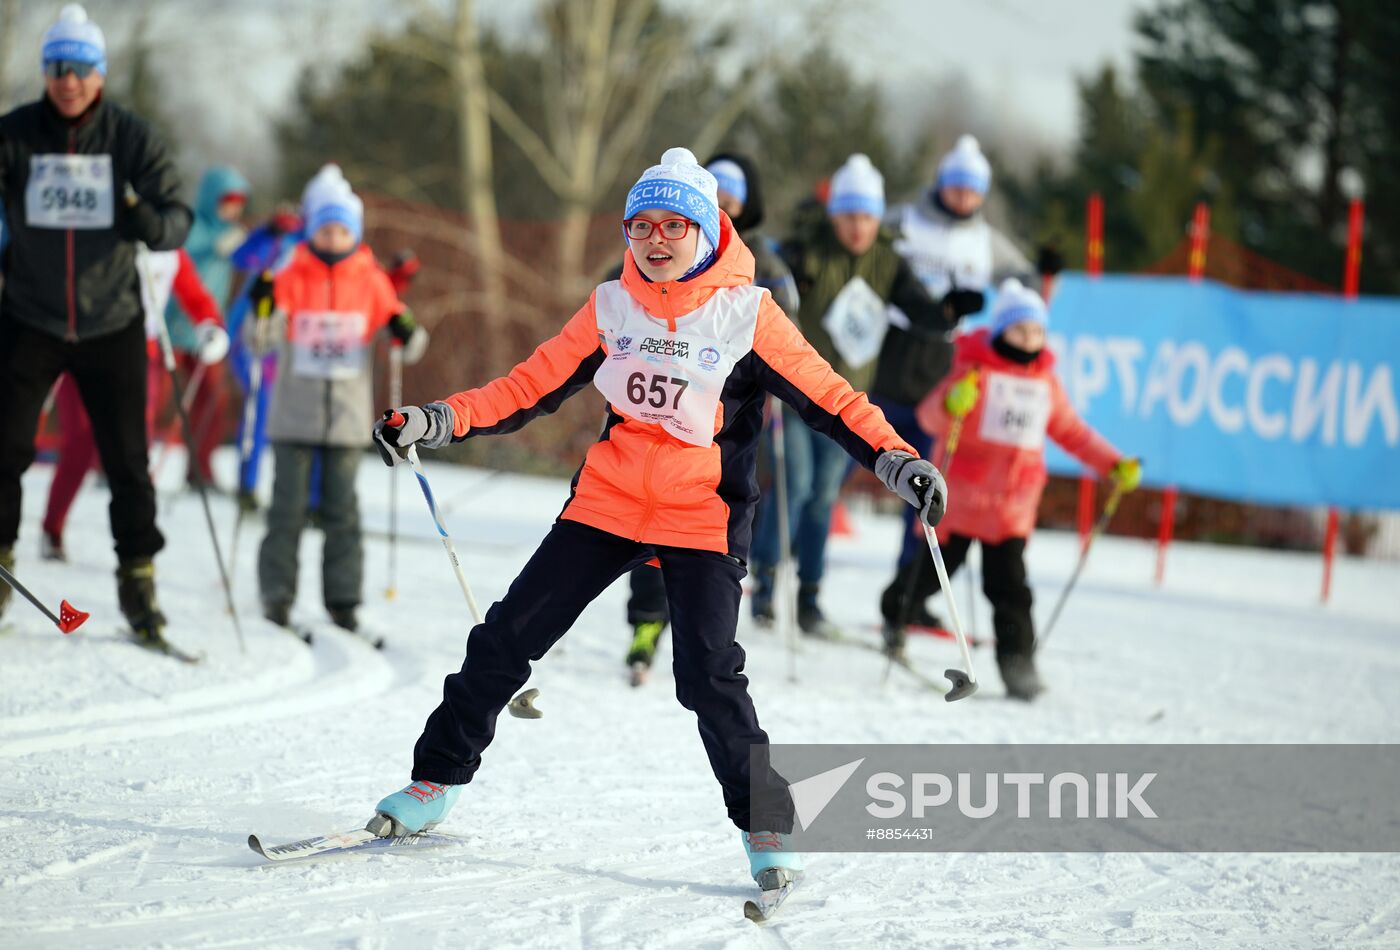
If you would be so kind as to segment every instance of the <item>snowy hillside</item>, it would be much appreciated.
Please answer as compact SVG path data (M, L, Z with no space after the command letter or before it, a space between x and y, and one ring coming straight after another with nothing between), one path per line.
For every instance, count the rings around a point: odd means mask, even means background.
M207 658L191 667L121 644L104 491L90 484L73 511L67 566L38 562L38 523L51 470L36 465L27 476L19 575L51 602L64 595L94 615L80 633L65 639L17 598L6 615L0 649L0 947L288 946L601 947L1400 947L1400 857L1392 855L1081 855L1033 854L811 855L808 882L765 930L740 916L753 886L690 717L675 701L665 663L643 689L625 686L625 584L614 585L534 674L544 720L504 719L480 774L442 830L465 837L464 847L268 867L244 845L250 831L274 842L356 827L407 777L412 745L447 673L458 667L469 620L410 474L400 471L399 598L385 601L387 550L382 532L368 538L365 624L390 638L385 652L327 628L319 604L319 534L305 537L299 615L320 625L313 649L258 620L254 564L261 523L247 525L235 569L249 652L240 654L222 600L197 498L163 495L161 521L170 543L156 565L171 640ZM1165 590L1151 588L1152 548L1144 542L1109 539L1102 543L1041 662L1051 692L1033 706L980 698L952 706L898 678L881 688L882 659L836 644L806 644L797 685L787 682L785 653L775 636L741 628L759 715L775 742L1395 742L1400 735L1400 572L1393 563L1340 562L1332 607L1317 606L1317 557L1184 545L1173 548ZM428 464L476 594L485 603L501 594L565 500L565 483ZM856 516L856 537L835 540L824 602L833 619L870 638L898 527L891 517ZM1029 550L1042 620L1073 566L1074 538L1042 533ZM369 530L387 526L387 472L367 455L359 484ZM957 655L952 643L919 637L914 656L935 672ZM1001 695L989 650L976 653L984 694ZM225 536L235 517L230 499L217 498L215 516Z

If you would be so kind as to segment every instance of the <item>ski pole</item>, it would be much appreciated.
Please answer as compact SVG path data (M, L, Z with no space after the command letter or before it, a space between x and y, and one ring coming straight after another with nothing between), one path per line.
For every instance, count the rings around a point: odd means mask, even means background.
M90 614L76 609L66 599L61 601L59 612L57 616L46 606L9 571L0 565L0 578L39 610L65 634L71 633L79 627L89 618Z
M270 317L272 301L270 297L263 297L258 301L254 316L254 341L248 364L248 390L245 396L240 437L238 475L240 491L245 470L251 458L254 443L258 404L261 397L263 362L265 357L267 324ZM230 562L236 566L239 536L246 512L241 501L237 507L230 547ZM264 271L263 278L271 278L268 273Z
M922 569L921 565L910 567L901 595L898 620L901 628L907 626L914 607L914 598L918 576ZM953 419L948 436L944 443L942 463L939 470L946 476L949 471L959 443L965 417L958 417ZM886 675L891 671L887 664ZM916 553L913 558L919 558Z
M1034 649L1036 652L1046 643L1085 565L1094 540L1104 531L1115 513L1123 495L1121 485L1116 484L1105 503L1103 510L1093 526L1082 547L1079 558L1069 580L1054 606L1043 636L1037 638Z
M944 697L947 702L953 702L971 695L978 689L971 655L949 579L948 574L934 528L924 523L923 529L941 586L946 595L951 621L966 671L953 668L944 671L952 686ZM924 486L926 490L930 486L925 479Z
M225 597L227 608L233 623L241 652L246 653L246 644L233 600L231 583L217 536L206 487L195 463L196 448L188 416L183 403L184 393L176 368L174 353L166 323L162 314L157 313L154 321L157 327L164 365L171 378L174 391L174 399L191 464L191 476L200 497ZM138 245L138 261L143 271L143 295L149 295L151 282L148 259L145 255L150 252L142 245ZM150 298L145 303L154 312Z
M790 682L797 682L797 664L798 640L794 615L795 599L789 587L789 575L791 571L791 527L789 518L784 426L781 406L775 399L770 402L771 427L774 441L774 478L778 521L779 549L778 563L775 567L774 588L775 619L788 651L788 673Z
M389 468L390 490L388 571L388 584L384 592L385 599L393 601L397 596L397 545L398 541L397 508L397 466ZM397 406L402 405L402 388L403 362L402 343L395 341L390 344L388 356L389 362L389 383L390 405Z
M206 364L201 361L197 361L185 391L185 412L189 414L206 370ZM151 476L153 481L158 479L169 454L169 441L161 440L159 450L159 454L151 467Z
M440 515L434 496L417 454L416 445L410 445L407 450L401 457L406 459L411 465L455 574L476 624L483 624L483 617L463 571L453 543ZM404 416L395 410L385 410L384 418L388 427L397 429L402 427L406 421Z

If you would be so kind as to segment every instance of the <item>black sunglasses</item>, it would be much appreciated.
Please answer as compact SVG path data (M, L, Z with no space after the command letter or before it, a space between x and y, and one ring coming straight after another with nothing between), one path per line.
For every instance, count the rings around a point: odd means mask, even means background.
M44 73L48 78L59 79L71 72L80 79L87 79L96 68L96 64L69 60L59 60L49 60L44 63Z

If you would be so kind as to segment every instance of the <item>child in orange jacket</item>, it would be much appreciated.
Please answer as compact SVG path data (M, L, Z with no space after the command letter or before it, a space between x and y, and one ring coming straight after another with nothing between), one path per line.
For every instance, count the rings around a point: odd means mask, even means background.
M956 502L939 532L948 574L957 572L974 540L982 544L984 592L992 604L998 666L1010 697L1031 701L1043 688L1034 665L1035 636L1031 612L1032 594L1026 578L1024 553L1045 484L1044 441L1047 436L1092 468L1112 478L1125 492L1136 488L1141 474L1138 460L1125 458L1075 413L1054 371L1054 354L1045 347L1046 307L1039 295L1012 278L1000 285L989 327L958 337L952 371L917 407L918 423L941 444L947 444L954 425L961 429L954 457L944 463L951 496ZM904 628L913 607L938 590L938 580L928 556L906 562L881 599L887 648L896 652L903 650Z
M333 623L351 632L358 629L357 609L362 600L363 554L355 480L373 416L372 348L379 331L386 329L404 346L404 362L415 363L426 350L427 336L397 296L390 280L361 239L363 206L342 178L308 192L306 242L295 247L289 262L271 281L264 275L251 290L255 314L277 306L271 318L244 321L255 338L263 327L271 327L282 341L267 428L275 463L273 495L267 518L268 530L259 552L258 571L264 614L272 622L287 628L296 594L299 538L307 517L313 461L320 458L320 523L324 536L321 597Z
M381 801L369 828L381 834L408 834L440 822L479 766L500 712L529 676L530 668L613 580L652 558L659 558L673 629L674 670L678 700L693 712L732 821L741 829L755 878L792 872L798 857L781 850L794 816L786 784L770 768L756 775L757 790L750 794L750 749L768 747L743 676L744 652L734 639L757 490L755 467L765 394L772 391L918 509L930 525L942 517L944 490L936 468L916 456L873 406L815 352L764 289L754 286L754 258L716 202L717 180L686 149L671 149L630 190L622 225L629 246L620 280L602 283L561 331L503 378L422 407L398 407L404 424L374 430L387 464L398 462L397 451L418 442L431 448L478 435L512 432L591 383L608 399L605 427L573 480L569 499L551 530L505 595L470 634L462 670L445 678L443 701L431 715L414 752L413 784Z

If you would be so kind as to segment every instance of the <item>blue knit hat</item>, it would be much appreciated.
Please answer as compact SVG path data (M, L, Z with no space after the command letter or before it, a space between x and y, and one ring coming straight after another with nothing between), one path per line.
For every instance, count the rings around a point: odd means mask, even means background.
M829 214L866 213L882 218L885 211L884 178L865 154L857 153L850 156L847 160L831 177L827 210Z
M719 191L729 194L741 203L747 202L747 178L743 169L734 161L727 159L720 159L710 163L706 168L715 176Z
M673 211L697 223L712 248L718 248L720 241L719 210L717 200L718 185L714 175L699 164L691 150L677 147L666 150L659 164L647 169L628 193L623 219L629 219L642 211L654 209Z
M939 164L935 184L935 190L947 187L965 187L985 195L990 188L991 178L991 166L982 152L976 138L971 135L963 135L958 140L954 148L943 157Z
M1044 327L1048 327L1048 311L1044 301L1035 291L1022 285L1016 278L1006 278L999 287L990 317L990 332L993 339L1002 335L1005 330L1015 323L1026 321L1037 323Z
M309 238L321 227L330 223L340 223L352 233L357 243L361 240L363 229L363 202L351 189L348 183L343 178L333 181L325 182L323 187L312 189L305 210L307 221L305 231Z
M68 4L62 8L58 19L44 35L41 57L43 63L62 60L92 64L100 75L107 76L107 67L105 38L101 29L89 19L86 10L79 4Z

